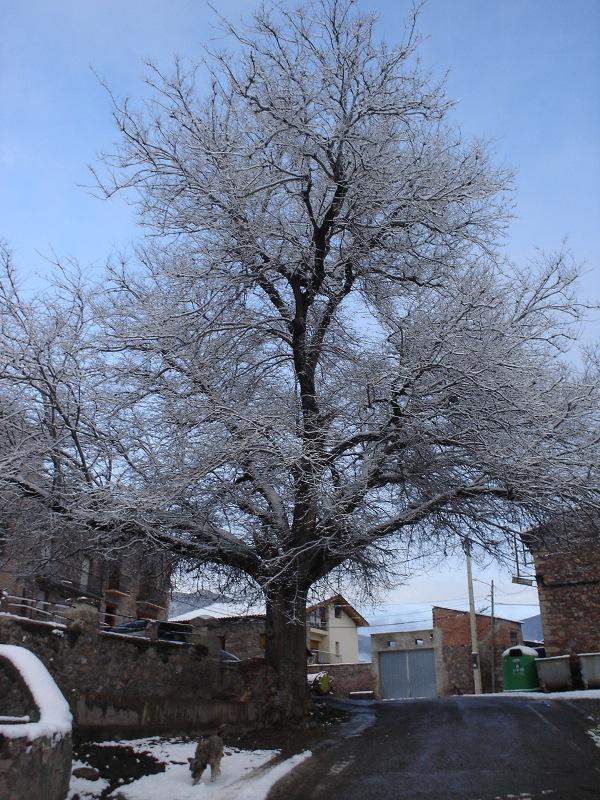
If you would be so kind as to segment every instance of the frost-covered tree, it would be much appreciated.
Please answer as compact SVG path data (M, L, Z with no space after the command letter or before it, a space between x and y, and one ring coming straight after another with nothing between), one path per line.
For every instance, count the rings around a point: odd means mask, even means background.
M135 264L112 269L110 289L96 306L95 346L104 359L103 397L110 398L111 447L118 447L118 469L103 481L104 505L77 464L78 519L134 535L177 554L192 572L208 566L262 591L267 609L267 661L277 670L280 711L290 716L301 712L305 688L305 605L310 588L330 575L380 576L392 566L396 551L440 549L468 536L489 551L499 551L503 538L561 508L593 508L598 500L598 399L595 377L569 369L565 356L581 311L572 292L577 272L562 253L519 271L503 261L499 245L507 221L509 174L493 167L482 142L466 142L447 121L448 100L415 63L414 19L397 48L378 42L372 18L360 14L351 0L316 0L296 8L279 5L259 11L243 30L224 23L236 49L210 56L208 89L180 62L169 76L151 67L152 100L140 110L115 100L114 112L122 143L98 181L107 194L129 189L150 237Z

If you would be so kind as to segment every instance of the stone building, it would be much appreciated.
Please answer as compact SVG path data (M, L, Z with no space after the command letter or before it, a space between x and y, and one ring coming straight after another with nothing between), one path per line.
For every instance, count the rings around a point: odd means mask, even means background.
M470 617L468 612L438 607L433 607L433 628L440 631L440 643L443 668L440 676L439 689L441 695L473 693L474 685L471 651ZM476 614L477 635L479 646L482 687L484 693L492 691L492 649L494 650L495 682L495 689L502 689L502 673L501 654L505 649L523 642L520 622L494 617L493 637L491 616Z
M109 560L74 546L71 554L54 553L50 543L47 553L32 566L15 554L9 545L0 551L0 589L9 596L5 602L15 614L42 619L60 611L61 605L79 596L90 597L101 611L101 621L110 626L134 618L166 619L171 581L170 561L163 555L145 553L138 547L121 551L119 559Z
M346 664L359 662L357 627L367 626L368 622L339 594L307 607L307 645L315 662L319 664ZM251 609L231 603L214 603L190 612L172 617L170 621L196 624L210 629L220 639L222 648L242 658L251 658L264 655L265 641L265 621L263 609Z
M438 607L432 609L433 628L410 631L380 633L371 635L372 651L372 667L375 677L376 693L377 697L429 697L473 693L474 687L471 654L470 620L468 612ZM476 618L483 692L491 692L492 648L495 655L495 688L499 691L502 687L501 656L502 651L522 641L521 623L496 617L494 621L492 642L492 621L490 616L478 614Z
M590 523L584 527L580 524L564 522L560 531L552 532L545 531L540 535L528 534L524 538L534 559L546 655L551 656L600 651L600 528Z

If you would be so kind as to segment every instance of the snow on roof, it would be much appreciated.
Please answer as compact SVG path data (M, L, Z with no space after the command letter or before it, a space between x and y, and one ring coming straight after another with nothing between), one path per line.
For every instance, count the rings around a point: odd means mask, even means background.
M169 618L169 622L185 622L200 618L215 619L227 619L241 617L248 617L265 616L265 606L249 606L243 603L211 603L209 605Z
M244 617L262 617L266 614L264 605L249 606L244 603L224 603L215 602L194 610L169 618L169 622L188 622L199 618L214 619L228 619ZM307 607L307 613L321 606L334 604L340 605L349 617L354 621L357 626L368 626L368 622L339 594Z
M72 726L72 716L68 704L54 680L44 665L35 654L23 647L14 645L0 644L0 660L3 658L10 662L20 674L24 682L28 688L39 711L40 721L22 724L0 724L0 734L8 738L26 738L30 741L42 737L60 737L71 732Z

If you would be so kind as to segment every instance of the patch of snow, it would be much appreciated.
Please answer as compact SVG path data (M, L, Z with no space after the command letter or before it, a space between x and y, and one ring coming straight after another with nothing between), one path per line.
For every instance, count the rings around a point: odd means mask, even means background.
M588 730L588 734L592 739L594 742L596 746L600 747L600 727L599 727Z
M239 617L243 617L264 616L266 612L264 605L251 606L241 603L211 603L203 607L169 618L169 622L182 622L199 618L223 619Z
M561 656L545 657L542 658L537 656L536 661L546 662L555 660L558 661L570 660L570 656L568 655L562 655Z
M19 621L23 621L27 623L32 623L38 626L42 626L66 629L66 624L51 621L35 619L26 616L15 614L11 612L0 612L0 616L10 618ZM58 616L62 616L59 613Z
M323 676L327 676L327 671L319 671L319 672L307 674L307 683L311 686L317 681L323 678Z
M40 721L13 725L0 725L0 733L8 738L26 738L30 741L44 736L59 738L71 732L72 724L72 716L68 704L54 680L44 665L35 654L23 647L14 645L0 644L0 657L6 658L18 671L29 689L40 714Z
M539 656L538 652L534 649L525 645L514 645L502 652L502 657L509 656L512 652L517 650L520 651L520 655L526 655L533 656L537 658Z
M205 798L212 800L264 800L273 785L298 764L310 756L309 752L299 754L269 769L259 769L271 760L275 751L245 751L227 750L221 765L222 773L214 783L210 783L210 770L207 769L199 784L193 785L188 764L167 764L165 772L143 777L132 783L121 787L115 791L128 800L164 800L164 798L177 798L177 800L199 800ZM192 742L189 752L193 754L194 746Z
M156 736L136 739L111 740L95 742L95 746L102 747L128 747L137 752L150 754L158 760L163 762L176 761L187 761L188 757L193 757L195 750L196 742L174 738L168 739ZM278 751L262 751L269 754L269 758ZM226 748L227 753L231 748Z
M469 694L461 695L467 697L492 698L496 697L501 698L511 697L518 698L525 698L542 700L549 699L561 699L565 700L584 699L591 699L600 700L600 689L589 689L585 690L567 690L559 692L527 691L516 691L502 692L491 694L483 694L479 695Z
M128 800L201 800L264 800L274 784L312 754L306 751L271 767L269 763L280 752L276 750L245 751L226 746L221 766L222 773L214 783L210 783L210 769L207 769L198 785L193 786L187 758L194 756L196 742L151 737L142 739L98 742L100 746L122 746L150 754L165 764L165 772L144 776L129 784L121 785L109 795L109 799L118 795ZM93 782L72 778L68 800L79 790L81 800L97 800L107 785L105 781ZM87 766L81 762L75 762L74 766Z
M80 800L97 800L104 789L108 788L109 784L105 779L101 778L95 781L81 778L77 778L71 775L69 787L67 794L66 800L70 800L75 795L79 795ZM89 767L90 765L85 762L78 760L74 760L72 764L72 770L81 767Z

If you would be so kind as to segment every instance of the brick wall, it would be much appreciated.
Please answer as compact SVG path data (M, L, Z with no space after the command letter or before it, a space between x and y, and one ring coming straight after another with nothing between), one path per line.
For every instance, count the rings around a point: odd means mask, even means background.
M471 656L471 641L469 613L440 607L433 607L433 628L441 632L441 650L442 674L438 676L438 685L440 694L444 695L468 693L474 693L474 686ZM494 629L495 670L496 690L502 689L501 653L506 649L522 641L521 624L496 617ZM492 654L492 638L491 617L477 614L476 620L480 654L480 662L483 692L491 692Z
M322 665L309 665L307 668L307 674L315 674L322 671L328 672L332 677L334 681L333 689L335 694L339 696L348 696L351 692L362 691L374 691L375 687L375 678L370 663L353 663Z
M531 547L535 565L546 652L548 656L600 651L600 533L593 532L588 534L550 539L543 545Z

